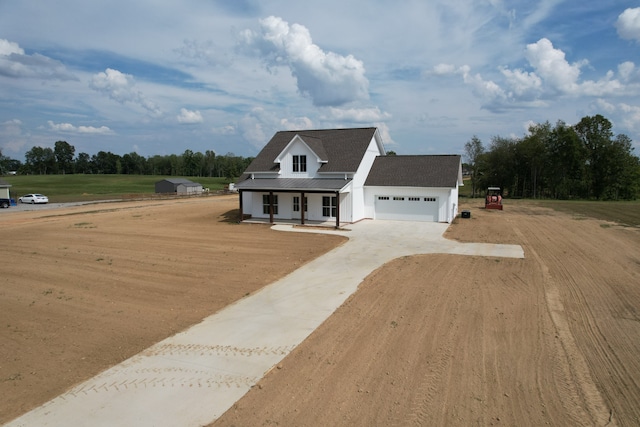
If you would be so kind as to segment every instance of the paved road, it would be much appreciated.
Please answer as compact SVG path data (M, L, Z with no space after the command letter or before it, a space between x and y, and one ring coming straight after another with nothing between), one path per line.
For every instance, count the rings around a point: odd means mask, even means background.
M4 212L13 212L38 211L55 209L76 206L91 204L99 202L84 202L62 203L33 204L28 203L24 204L18 202L15 206L11 206L6 209L0 209L0 215ZM104 201L100 201L101 204Z
M306 338L349 297L368 274L386 262L403 255L437 253L524 258L521 246L510 245L458 243L442 238L448 224L390 221L362 221L349 226L349 231L326 231L349 236L347 242L252 295L239 301L187 330L156 344L143 352L79 385L40 407L6 425L11 427L22 426L201 426L217 419L290 352ZM285 231L309 232L314 230L278 224L275 229Z

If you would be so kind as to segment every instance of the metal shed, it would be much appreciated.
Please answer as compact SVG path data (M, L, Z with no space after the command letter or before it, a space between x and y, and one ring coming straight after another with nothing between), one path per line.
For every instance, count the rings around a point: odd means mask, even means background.
M194 182L184 178L169 178L161 180L155 183L155 193L169 193L185 195L188 194L198 194L203 192L203 188L202 184Z

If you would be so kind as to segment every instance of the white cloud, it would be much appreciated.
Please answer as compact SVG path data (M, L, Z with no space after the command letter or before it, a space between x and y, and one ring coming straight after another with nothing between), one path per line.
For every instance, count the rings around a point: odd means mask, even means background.
M570 64L566 61L564 52L554 48L552 42L545 38L541 38L538 42L527 45L525 56L531 65L546 83L559 92L570 93L574 93L578 90L577 82L580 75L580 66L587 64L585 62Z
M615 25L619 36L624 39L640 41L640 8L629 8L619 15Z
M191 111L181 107L180 113L177 117L178 122L182 124L195 124L203 122L203 118L200 111Z
M331 115L334 120L349 122L356 122L371 123L388 119L392 116L385 112L381 112L379 108L362 108L358 109L354 108L348 109L330 108Z
M307 117L298 117L291 119L280 119L280 123L283 130L304 130L313 128L313 124L312 120Z
M21 150L26 146L29 135L23 131L23 122L18 119L11 119L0 124L0 139L2 142L2 148L6 156L8 151L13 152L17 152Z
M502 69L502 72L506 79L506 83L515 96L519 98L535 98L540 92L542 88L542 81L539 76L532 72L528 72L517 69L512 71L507 69Z
M448 64L439 64L426 74L439 76L454 75L461 75L464 82L472 88L473 92L482 102L483 107L493 111L503 111L507 107L542 107L550 99L567 95L576 98L582 96L594 96L598 97L634 93L640 89L637 85L626 85L621 82L630 83L640 79L640 75L632 62L624 62L618 66L618 74L621 80L615 78L615 73L610 70L599 80L580 80L581 68L589 63L585 60L570 64L566 59L563 51L555 48L549 39L543 38L537 42L526 45L525 56L533 71L503 67L499 68L504 79L500 81L486 80L479 73L473 74L467 65L458 67Z
M4 39L0 39L0 76L16 78L32 78L58 80L78 80L77 77L70 73L62 63L37 53L30 55L26 55L24 50L16 43Z
M600 98L595 101L595 104L593 109L597 111L603 111L607 113L608 114L612 114L616 111L616 107L612 104L603 99Z
M640 71L636 67L634 63L630 61L626 61L618 65L618 73L622 81L626 83L631 83L640 81Z
M456 74L457 70L455 66L451 64L446 64L442 63L433 67L431 74L438 75L447 75Z
M5 39L0 39L0 56L8 56L12 54L24 55L24 49L20 48L18 44L14 42L11 42Z
M375 125L378 129L381 138L384 145L397 145L395 141L391 138L389 126L385 123L375 123Z
M208 40L203 42L196 40L184 40L183 44L180 48L174 49L174 52L182 58L191 61L200 61L212 65L229 65L230 61L225 50L215 45L212 41Z
M497 99L502 100L506 99L506 95L503 89L496 83L490 80L484 80L480 74L473 75L465 69L463 73L463 79L465 83L471 86L475 94L482 99L493 100Z
M621 111L623 115L623 122L624 126L632 130L637 133L640 133L640 107L638 106L630 105L625 103L621 103L618 107Z
M238 122L237 130L242 136L247 141L257 148L261 148L266 144L273 134L273 129L277 129L278 124L279 122L274 115L270 113L261 107L255 107Z
M114 133L109 127L103 126L97 128L92 126L76 126L72 124L68 123L55 123L52 121L48 121L49 128L54 131L58 132L69 133L87 134L102 135L109 135Z
M107 95L112 99L123 104L129 102L140 106L154 116L159 116L163 114L158 106L152 101L146 98L141 91L136 88L135 82L132 76L110 68L106 68L105 72L101 72L94 75L90 83L90 88Z
M279 17L271 16L260 21L262 34L258 35L250 31L244 31L241 35L248 46L255 49L269 61L270 65L274 66L287 65L297 81L297 86L300 93L310 96L314 106L337 106L359 100L365 100L369 98L368 90L369 84L362 61L358 60L351 55L344 56L331 52L325 52L320 47L313 43L309 30L304 26L297 24L290 25Z

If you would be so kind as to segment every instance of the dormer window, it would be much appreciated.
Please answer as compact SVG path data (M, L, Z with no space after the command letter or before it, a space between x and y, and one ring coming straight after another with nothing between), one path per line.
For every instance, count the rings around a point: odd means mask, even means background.
M293 155L293 172L307 172L306 155Z

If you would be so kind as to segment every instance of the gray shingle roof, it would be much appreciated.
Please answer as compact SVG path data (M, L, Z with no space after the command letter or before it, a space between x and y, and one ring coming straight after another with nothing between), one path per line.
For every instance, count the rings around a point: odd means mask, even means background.
M340 129L284 131L277 132L247 168L244 173L269 172L277 172L280 166L274 161L292 139L298 134L317 155L326 157L327 162L320 167L319 172L356 172L369 144L374 136L376 128Z
M281 178L279 179L248 179L236 184L236 188L240 190L249 190L284 191L336 191L341 189L351 181L351 179L315 179L293 178Z
M454 188L458 179L461 155L403 155L401 156L380 156L376 158L364 186L396 186L419 187L437 187Z

